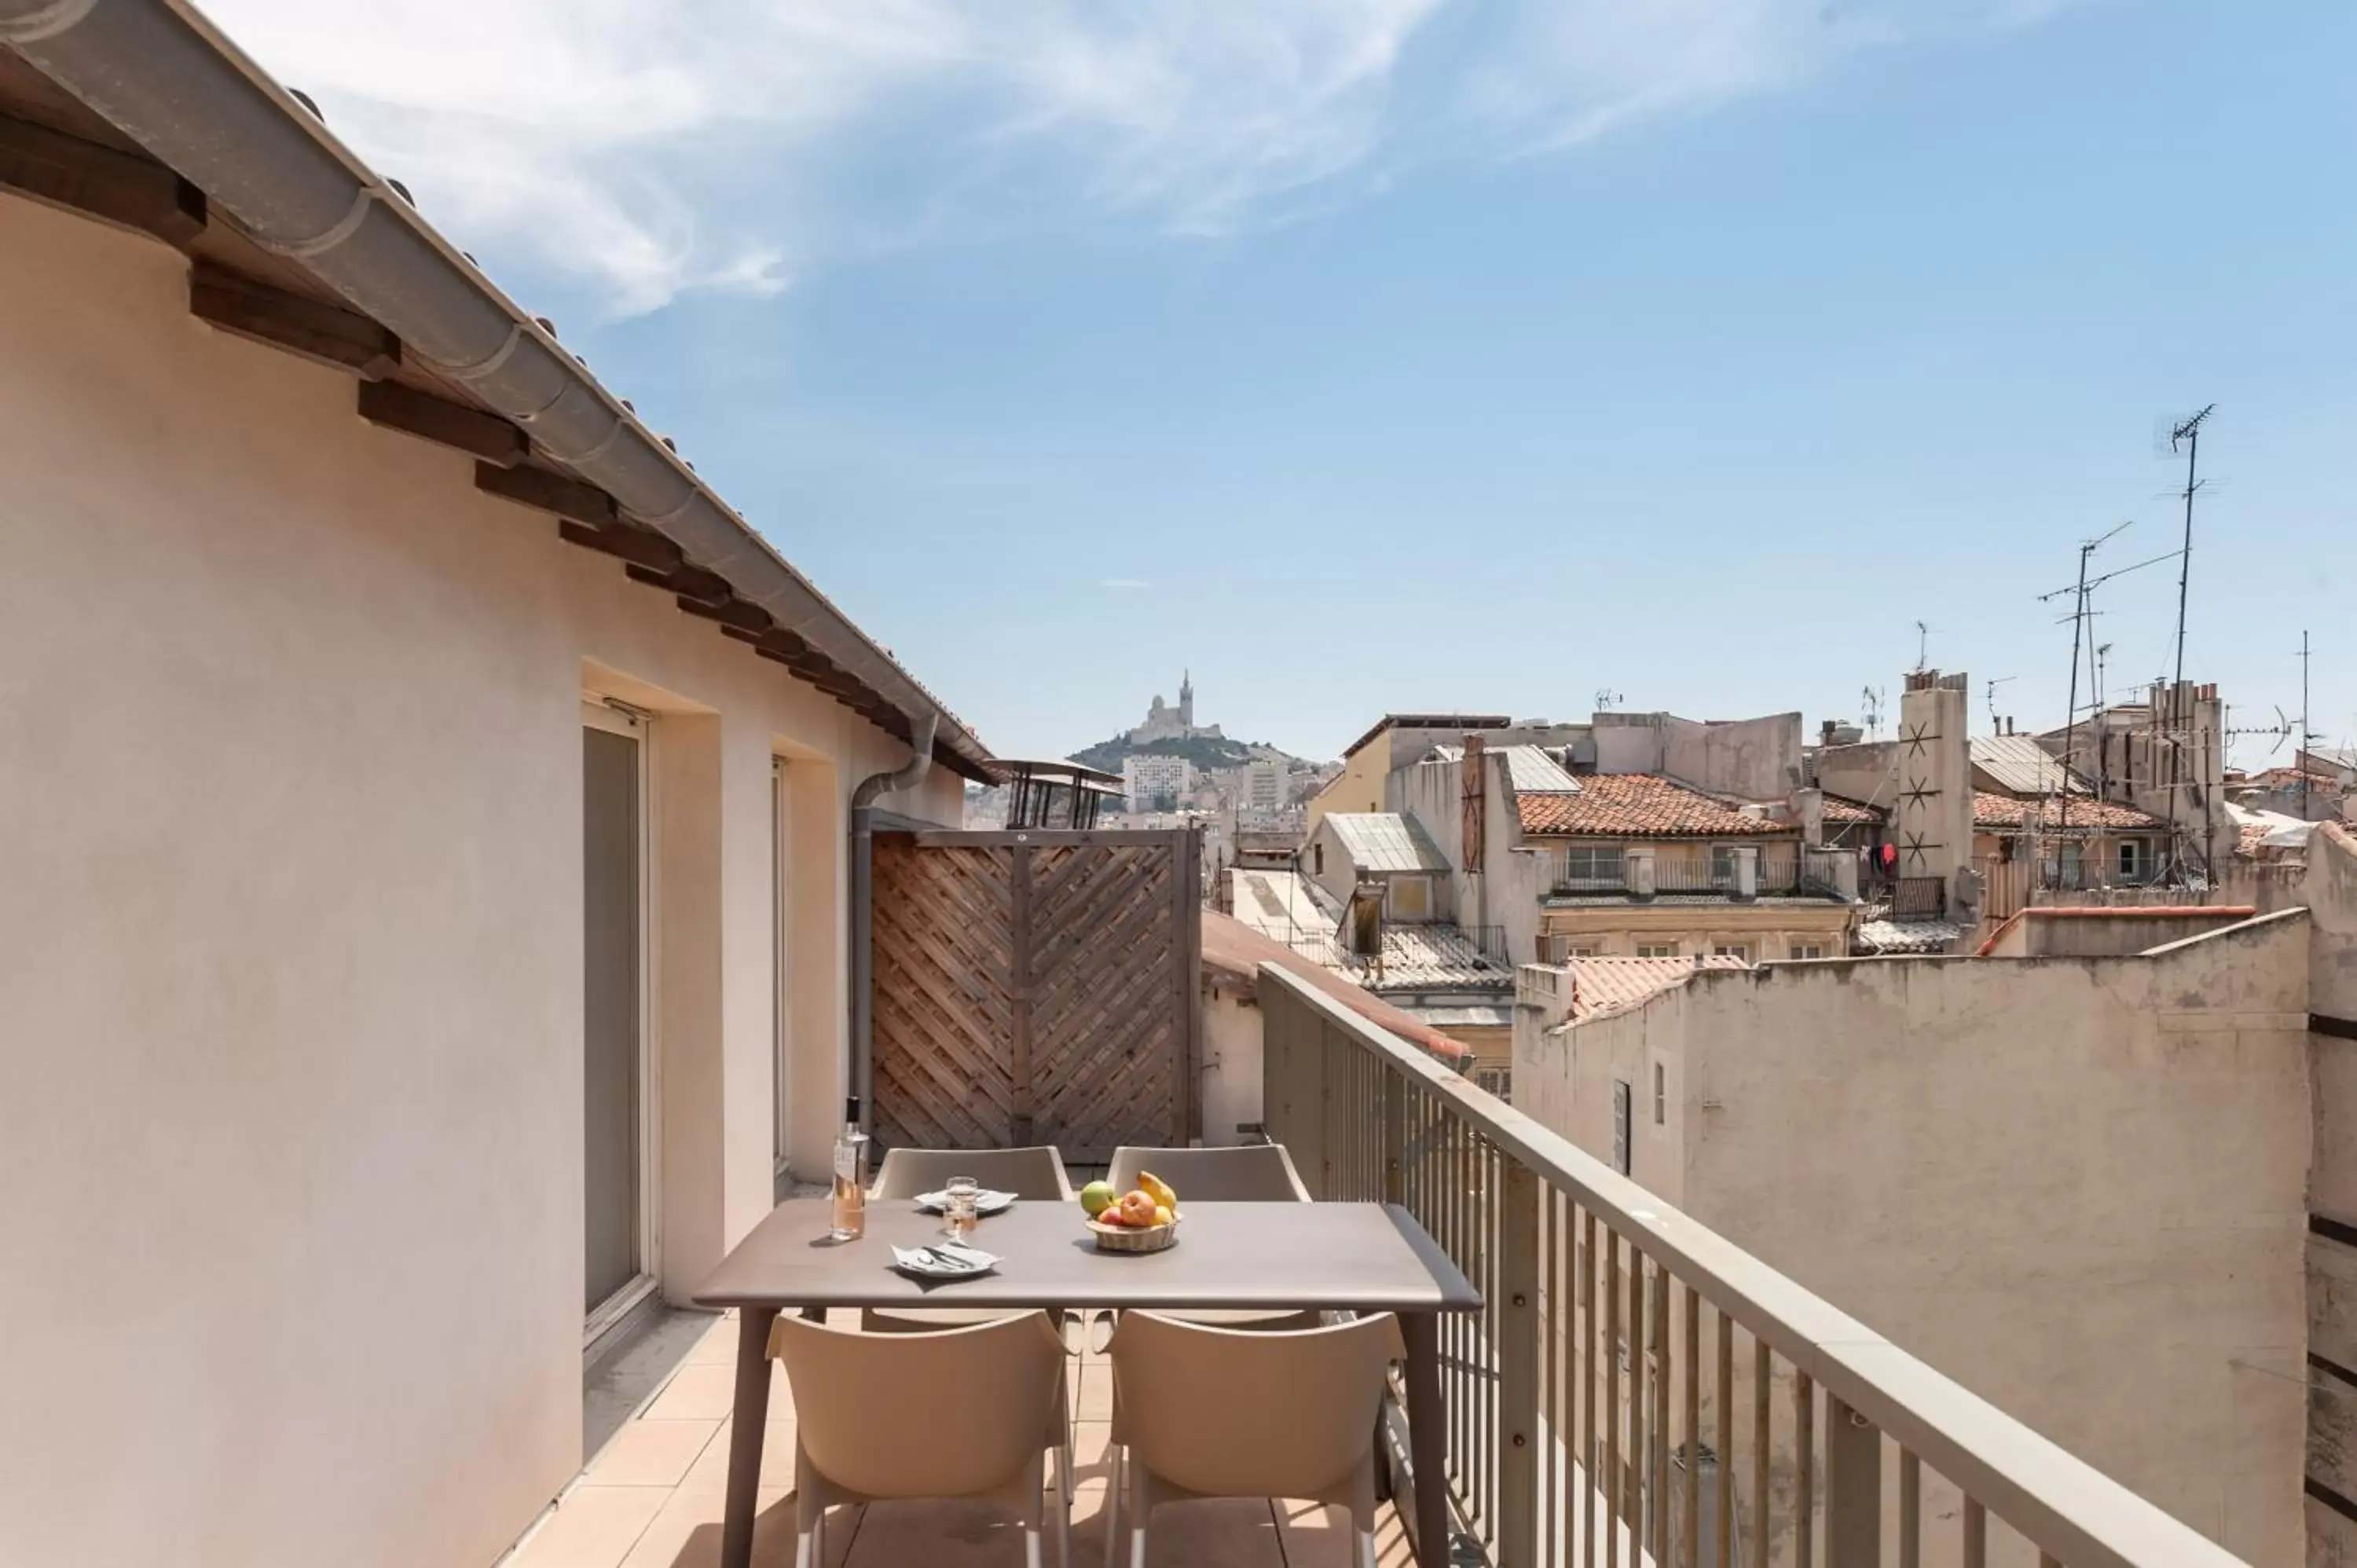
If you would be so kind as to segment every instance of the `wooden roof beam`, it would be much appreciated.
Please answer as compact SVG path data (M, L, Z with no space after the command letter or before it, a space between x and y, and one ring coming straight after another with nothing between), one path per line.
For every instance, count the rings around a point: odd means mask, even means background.
M503 469L513 468L528 456L531 443L523 432L504 418L437 397L393 381L364 381L358 385L358 413L375 424L460 450Z
M281 290L200 261L190 271L190 307L193 314L217 328L373 381L390 376L400 367L403 349L397 337L372 318L343 307Z
M623 526L619 508L613 498L601 489L547 470L525 466L508 467L489 462L477 463L476 487L486 492L570 520L600 532ZM674 545L673 561L679 560Z
M185 250L207 227L210 213L203 192L166 166L142 156L79 138L30 121L0 114L0 187Z

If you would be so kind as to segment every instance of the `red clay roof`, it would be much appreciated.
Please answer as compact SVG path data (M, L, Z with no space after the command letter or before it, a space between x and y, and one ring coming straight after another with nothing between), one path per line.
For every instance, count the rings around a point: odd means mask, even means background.
M2045 821L2050 827L2062 823L2066 809L2061 797L2050 803L1986 791L1975 791L1975 827L1986 829L2027 826L2029 814L2043 808ZM2067 805L2067 826L2074 827L2155 831L2168 826L2163 821L2134 807L2071 796Z
M1471 1049L1330 970L1247 927L1231 916L1206 908L1201 913L1201 958L1204 964L1229 973L1252 979L1264 963L1273 963L1303 979L1375 1025L1437 1056L1452 1062L1469 1055Z
M1662 991L1683 983L1699 971L1750 968L1742 959L1717 954L1671 958L1603 956L1572 959L1570 965L1575 993L1569 1017L1575 1023L1632 1007Z
M1582 775L1578 793L1518 794L1516 798L1522 829L1534 834L1614 837L1688 837L1795 836L1795 825L1750 816L1667 779L1646 774Z
M1841 796L1826 794L1823 796L1822 820L1826 822L1844 823L1878 823L1886 820L1887 813L1881 809Z

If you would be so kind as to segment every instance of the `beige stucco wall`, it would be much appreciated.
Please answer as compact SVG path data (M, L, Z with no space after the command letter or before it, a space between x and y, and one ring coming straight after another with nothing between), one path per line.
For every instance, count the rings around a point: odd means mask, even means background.
M1384 787L1390 756L1387 736L1380 736L1345 759L1341 770L1308 801L1305 808L1305 834L1312 832L1329 811L1350 812L1379 811L1384 810Z
M772 999L770 757L794 754L790 986L803 1154L823 1141L843 1044L843 805L852 785L906 749L556 534L550 519L477 493L468 458L360 421L350 379L203 327L188 314L184 258L164 248L4 196L0 204L0 781L12 850L0 897L0 1005L9 1090L0 1097L1 1332L17 1348L0 1475L0 1562L475 1565L493 1559L578 1466L582 1306L580 692L588 681L655 708L665 1288L679 1294L770 1205ZM900 811L954 822L959 780L941 773Z
M2041 914L2034 910L2022 918L2007 922L1993 934L1990 957L2126 956L2238 922L2248 917L2244 911L2141 915L2129 911L2094 916Z
M1854 907L1837 903L1745 904L1729 900L1711 903L1620 903L1595 906L1543 908L1540 913L1539 931L1567 936L1574 946L1592 948L1598 956L1633 956L1639 944L1677 943L1680 957L1708 955L1717 945L1748 945L1754 962L1785 960L1804 945L1821 947L1828 957L1846 954Z
M1664 733L1663 769L1669 776L1707 790L1731 794L1751 800L1781 800L1802 784L1803 732L1801 713L1793 712L1746 720L1697 722L1669 715Z
M1516 1052L1516 1105L1602 1156L1610 1152L1609 1077L1637 1086L1636 1178L1917 1355L2258 1564L2289 1564L2301 1559L2305 1189L2309 1161L2308 929L2297 911L2130 959L1853 961L1704 973L1641 1007ZM1668 1124L1652 1128L1645 1096L1655 1060L1670 1076Z

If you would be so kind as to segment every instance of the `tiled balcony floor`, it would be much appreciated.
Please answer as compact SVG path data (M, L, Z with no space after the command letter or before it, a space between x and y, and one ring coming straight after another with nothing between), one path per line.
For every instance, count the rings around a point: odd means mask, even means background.
M594 1460L576 1485L511 1558L505 1568L707 1568L717 1563L737 1331L733 1315L716 1320L666 1384ZM1304 1502L1217 1501L1169 1507L1157 1513L1147 1558L1156 1568L1348 1568L1351 1557L1347 1515ZM989 1509L952 1503L913 1502L835 1510L826 1538L828 1568L980 1568L1023 1563L1021 1532ZM1083 1355L1073 1380L1076 1474L1072 1568L1102 1568L1111 1369L1100 1356ZM772 1392L754 1559L757 1568L791 1568L794 1543L791 1499L793 1417L787 1380L778 1369ZM1383 1568L1406 1568L1412 1560L1396 1518L1387 1505L1381 1517L1377 1545ZM1053 1568L1052 1529L1044 1550Z

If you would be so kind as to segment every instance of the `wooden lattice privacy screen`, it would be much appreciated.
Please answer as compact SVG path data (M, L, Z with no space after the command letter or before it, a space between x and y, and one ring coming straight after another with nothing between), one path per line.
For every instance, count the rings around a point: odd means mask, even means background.
M1200 951L1200 841L1194 832L1025 832L880 833L874 843L874 1129L885 1146L975 1148L1054 1144L1073 1162L1103 1163L1118 1144L1184 1144L1196 1130L1197 978Z

